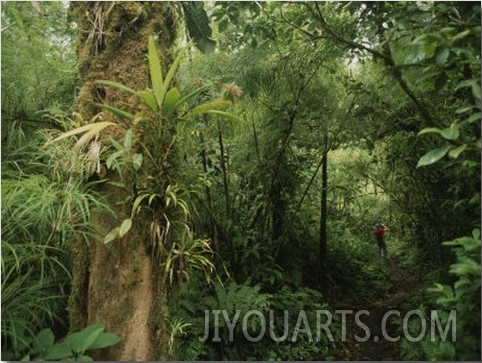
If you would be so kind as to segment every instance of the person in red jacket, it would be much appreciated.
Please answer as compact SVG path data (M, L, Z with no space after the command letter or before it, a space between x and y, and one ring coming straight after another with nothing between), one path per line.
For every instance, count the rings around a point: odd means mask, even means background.
M389 230L384 224L380 224L378 222L372 230L372 232L376 237L378 243L379 251L380 256L387 257L387 248L384 236L385 232L389 231Z

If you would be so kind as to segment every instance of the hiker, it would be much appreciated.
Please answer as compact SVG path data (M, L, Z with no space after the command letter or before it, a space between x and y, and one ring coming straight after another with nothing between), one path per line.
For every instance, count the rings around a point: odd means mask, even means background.
M385 232L389 231L389 229L383 224L377 223L373 229L372 228L372 232L376 237L378 243L379 251L380 256L387 257L387 248L384 237Z

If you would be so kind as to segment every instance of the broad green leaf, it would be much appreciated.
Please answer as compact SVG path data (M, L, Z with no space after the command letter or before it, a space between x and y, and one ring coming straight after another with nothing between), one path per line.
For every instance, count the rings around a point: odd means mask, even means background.
M460 134L459 125L455 122L453 122L451 126L442 130L436 127L428 127L422 130L418 133L418 135L429 134L431 133L438 134L447 140L455 140L459 138Z
M232 104L231 102L227 101L214 101L206 103L197 106L192 109L191 114L193 116L200 114L202 114L212 110L217 110L226 108Z
M456 159L468 146L467 144L462 144L464 145L459 146L456 148L450 150L449 153L449 157Z
M156 100L156 99L153 93L149 91L139 91L138 93L137 91L137 96L143 100L147 106L151 108L154 112L157 112L158 108L158 106Z
M133 204L132 211L132 212L131 216L133 217L139 207L141 202L146 198L149 197L150 194L142 194L138 196L137 196Z
M481 237L477 238L468 237L467 239L463 241L463 245L465 250L467 251L471 251L476 250L481 248L481 243L480 238Z
M480 240L481 234L481 233L480 229L477 228L473 230L472 233L473 238L477 240Z
M122 223L119 230L119 237L123 237L130 229L132 225L132 218L126 218Z
M439 34L431 33L427 33L429 34L425 34L418 37L412 42L416 44L421 44L432 43L440 41L442 38Z
M79 332L74 333L67 336L63 343L70 347L73 351L77 353L82 354L87 350L89 345L93 343L99 334L104 330L104 326L101 324L94 324L88 326Z
M53 345L48 351L44 358L46 359L44 360L55 360L60 361L58 360L64 361L71 357L72 355L72 351L71 347L67 344L64 342Z
M413 41L413 43L419 46L425 58L430 58L434 55L439 43L442 39L442 38L439 34L433 33L428 33L430 34L425 34L417 38Z
M124 118L128 120L134 120L136 117L133 115L127 112L111 106L104 104L97 104L97 106L106 110L120 117Z
M75 360L78 361L94 361L93 358L89 357L91 356L85 355L83 355L79 357Z
M200 39L196 42L195 43L197 48L203 52L204 54L208 53L212 53L215 51L216 45L216 41L210 38L202 38L204 39Z
M452 123L450 127L443 129L440 134L441 134L442 137L448 140L454 140L458 139L460 135L459 126L456 122Z
M175 111L176 107L177 104L181 97L180 91L179 91L177 87L172 87L166 94L163 105L165 113L169 116L170 115Z
M461 32L453 37L452 36L451 42L452 44L461 39L465 38L466 36L470 34L470 30L464 30L466 31Z
M105 328L104 325L100 324L96 324L89 326L84 329L80 332L80 337L78 338L83 340L82 344L82 348L81 352L85 352L90 349L91 349L91 345L96 341L99 335L103 332Z
M211 38L212 32L207 14L204 8L203 2L181 2L185 16L186 24L190 38L194 39L196 46L203 53L212 53L215 49L216 42Z
M435 59L436 59L436 63L439 65L441 65L445 64L450 54L450 50L446 48L438 52Z
M120 228L118 227L116 227L110 231L104 238L104 244L107 244L114 240L118 235L119 233Z
M460 114L470 111L474 109L476 109L476 107L474 106L465 106L458 108L455 112L456 114Z
M43 330L39 332L33 341L32 353L37 354L42 352L46 352L51 346L53 346L55 339L55 337L51 329L43 329Z
M482 98L481 97L481 91L480 80L478 79L468 79L470 80L466 80L459 82L455 89L456 90L466 87L471 87L473 96L478 99Z
M168 90L170 84L185 53L191 44L189 42L184 48L180 50L172 64L169 69L161 88L160 93L160 101L161 101L160 105L164 103L164 98Z
M124 141L124 146L126 149L130 149L132 146L133 138L132 134L132 130L130 128L126 133L126 135Z
M74 332L76 333L69 334L62 343L66 345L74 352L78 354L83 352L82 347L83 349L83 339L81 333L82 332Z
M132 206L132 213L135 213L141 204L143 200L150 196L150 194L146 193L139 195L134 202L134 203Z
M475 82L473 83L472 84L472 92L474 97L480 100L481 98L481 85Z
M420 131L417 135L421 135L429 133L436 133L441 134L442 130L438 128L434 127L428 127L430 128L425 128Z
M157 41L157 37L150 36L148 40L148 57L150 73L151 80L155 98L157 102L158 107L162 106L161 89L164 82L160 62L158 55Z
M428 152L418 160L417 169L418 167L430 165L436 162L445 156L450 149L451 147L450 145L446 145L446 146L435 149Z
M479 112L473 114L462 122L461 125L470 124L474 122L480 122L481 120L481 113Z
M99 80L98 83L108 86L120 89L126 91L135 95L137 95L137 91L125 85L120 83L107 80Z
M140 153L135 153L134 155L133 153L132 160L133 166L136 171L139 170L142 165L143 157L144 156Z
M102 332L97 338L94 343L91 344L89 349L96 349L108 347L116 344L121 341L121 338L114 334L110 333Z

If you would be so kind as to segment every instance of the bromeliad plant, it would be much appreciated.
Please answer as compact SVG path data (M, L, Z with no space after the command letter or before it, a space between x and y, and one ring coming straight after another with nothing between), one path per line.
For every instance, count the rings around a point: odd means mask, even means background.
M149 159L149 167L159 170L149 170L147 176L143 176L136 182L139 192L134 200L131 215L105 237L104 243L108 243L117 237L122 237L128 232L132 225L132 218L144 208L148 209L160 202L166 207L172 206L181 208L183 213L187 218L188 211L186 203L182 198L178 198L174 192L180 190L176 184L159 183L155 176L164 175L163 170L168 164L167 160L171 149L176 140L175 134L171 139L166 138L169 128L175 128L177 122L203 114L220 116L238 122L244 123L243 119L224 111L232 102L220 99L200 104L190 108L186 106L199 95L207 90L210 86L203 86L184 96L176 86L172 85L175 74L190 44L184 47L177 55L168 71L164 76L157 50L157 37L151 36L148 40L148 60L152 89L138 91L119 83L107 80L102 80L98 82L105 86L117 88L137 96L147 107L147 115L138 116L105 104L99 104L98 106L132 123L132 128L143 127L154 131L150 136L149 145L139 142L143 152L133 154L133 163L136 167L136 173L144 159ZM118 151L109 158L109 164L117 165L114 155L121 156L122 152L119 144L115 140L111 140ZM126 136L126 140L133 140L129 130ZM129 146L132 147L132 142L128 142Z
M188 279L192 269L199 269L203 271L209 283L210 274L214 272L214 266L209 259L212 251L208 241L193 238L186 221L189 213L186 190L170 180L163 180L157 176L166 174L164 169L169 168L169 154L177 139L177 135L168 135L178 122L202 114L217 115L238 122L244 122L241 118L224 111L232 102L220 99L189 107L198 96L206 91L210 86L200 87L183 97L176 86L172 85L174 76L190 44L180 51L165 76L162 71L160 60L157 53L156 38L151 36L148 41L148 58L152 89L138 91L119 83L106 80L99 81L102 85L117 88L135 95L147 106L147 115L137 116L105 104L98 106L132 123L133 129L144 127L144 142L138 141L143 153L128 153L121 151L128 147L133 148L131 129L127 133L123 148L117 141L111 140L117 151L109 157L107 166L118 165L117 155L123 161L127 155L132 155L132 164L135 168L136 183L137 195L134 197L130 216L106 235L103 243L108 243L119 237L125 236L132 227L134 218L141 213L147 213L151 220L149 248L159 262L163 260L164 272L163 284L172 284L176 279L179 287L184 279ZM167 244L168 236L175 225L180 228L171 243ZM143 175L139 170L143 160L148 164ZM180 221L172 217L176 215L182 216Z
M166 267L166 271L177 269L182 277L189 268L184 266L194 263L194 268L199 268L205 271L207 279L212 267L207 256L212 253L209 243L189 237L189 241L194 241L195 253L204 258L194 259L191 253L180 253L185 243L181 240L190 234L187 222L189 211L187 200L187 191L174 181L176 160L173 160L175 145L178 140L175 130L179 122L201 115L212 115L243 123L242 119L225 111L232 103L222 99L200 103L197 97L207 91L209 86L200 87L188 94L183 96L180 91L173 83L174 76L190 44L183 48L177 55L167 73L163 73L157 49L157 38L152 36L148 40L148 56L149 70L152 88L144 90L135 90L123 84L107 80L97 81L103 86L115 88L135 95L145 106L143 115L136 115L107 104L98 104L99 107L127 121L130 128L126 131L123 143L111 137L112 151L106 161L107 168L116 171L121 180L108 182L127 191L126 201L132 202L130 215L106 235L104 240L106 244L123 237L130 231L136 216L142 215L142 220L150 221L150 239L148 249L155 253L158 261L176 261L175 266ZM94 123L71 130L57 137L53 142L84 133L76 145L88 146L88 143L97 142L98 134L114 123L93 121ZM175 247L167 246L168 235L176 235L169 238ZM179 232L173 233L173 226L179 227Z
M150 76L153 89L138 91L119 83L106 80L98 81L103 85L117 88L131 93L138 97L152 112L151 117L142 116L140 117L114 107L104 104L99 104L98 106L122 118L132 121L134 125L140 123L155 122L157 130L162 131L163 127L163 121L176 116L183 119L202 114L218 115L238 122L245 123L242 119L234 115L223 111L232 103L225 100L217 100L198 105L189 110L181 117L175 114L187 103L206 90L209 86L200 87L194 91L182 97L179 89L175 86L170 87L175 74L186 52L190 45L190 43L179 52L164 78L160 61L158 56L156 43L158 37L150 36L148 43L148 56Z

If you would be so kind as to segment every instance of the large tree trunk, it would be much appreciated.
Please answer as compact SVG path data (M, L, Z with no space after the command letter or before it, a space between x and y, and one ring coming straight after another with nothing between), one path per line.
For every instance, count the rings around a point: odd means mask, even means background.
M123 238L119 238L107 246L103 244L103 237L130 215L132 199L135 194L132 176L128 177L126 189L104 184L100 189L107 197L107 202L116 213L115 218L110 214L97 211L92 216L93 223L98 227L97 236L87 244L83 241L72 242L73 264L73 274L72 291L69 303L71 331L76 331L92 323L104 323L107 331L118 334L122 339L120 343L95 355L96 360L158 360L167 358L168 333L166 327L168 317L167 294L160 277L160 266L145 249L145 241L149 240L149 229L140 218ZM173 5L166 2L70 2L72 13L77 24L77 49L80 77L82 83L76 108L84 120L88 120L101 111L95 103L105 103L134 114L142 112L142 106L134 95L112 88L105 88L94 81L101 80L112 80L139 90L147 88L149 80L146 57L148 35L159 34L160 58L167 64L169 59L168 52L175 38L175 22ZM117 127L107 129L109 134L101 137L107 146L110 135L121 142L129 125L108 112L103 112L102 120L117 122ZM117 172L108 171L107 177L114 180L118 179Z

